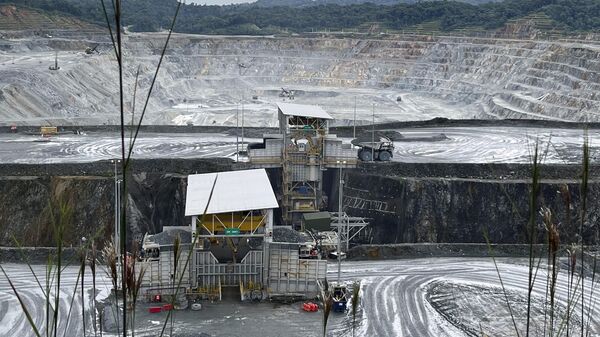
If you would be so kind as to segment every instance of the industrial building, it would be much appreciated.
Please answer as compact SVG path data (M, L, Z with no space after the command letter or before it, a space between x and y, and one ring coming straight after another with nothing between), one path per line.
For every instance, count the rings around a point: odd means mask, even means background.
M349 144L345 144L335 135L329 133L329 123L333 118L319 106L284 103L277 104L278 111L279 129L279 134L265 134L263 144L249 147L248 152L249 161L254 167L271 168L282 168L282 202L281 206L283 222L289 225L300 225L303 213L317 212L324 208L322 185L323 181L323 171L329 168L351 168L356 167L357 161L356 151Z
M176 271L173 250L170 245L158 244L152 241L152 237L146 238L143 249L150 252L141 266L146 270L141 290L150 298L157 295L170 295L180 287L178 293L184 293L191 299L220 299L224 288L239 289L241 300L256 300L278 296L314 297L318 291L318 282L326 278L327 260L315 259L300 259L298 243L273 243L273 210L279 207L267 175L264 169L189 175L188 180L185 215L191 217L191 224L182 231L189 233L181 251L181 255ZM192 253L188 268L184 268L188 252Z
M363 218L350 218L344 213L318 212L326 208L323 196L323 172L328 169L340 169L340 186L342 186L341 172L343 168L354 168L357 163L356 150L329 132L329 122L333 118L320 107L307 105L280 103L278 107L279 134L265 134L263 143L248 146L249 163L256 169L192 175L188 176L185 216L191 219L189 226L178 228L183 244L176 267L172 242L158 242L158 235L144 238L143 249L146 253L143 267L147 270L141 287L149 299L158 294L185 293L189 299L221 299L225 288L239 290L241 300L281 297L315 297L319 291L318 283L326 278L327 261L323 258L340 244L338 237L346 240L346 249L351 238L367 226ZM282 228L301 228L312 233L306 241L274 242L275 211L281 208ZM281 170L280 192L279 203L266 171L267 167Z

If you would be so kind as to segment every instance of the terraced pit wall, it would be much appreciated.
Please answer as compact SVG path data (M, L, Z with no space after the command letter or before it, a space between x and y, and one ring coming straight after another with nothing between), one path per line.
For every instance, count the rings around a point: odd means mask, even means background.
M373 238L372 243L485 243L483 232L487 229L492 243L526 243L525 226L528 217L529 165L435 164L362 164L358 169L345 171L344 209L351 215L372 218ZM0 165L0 238L0 246L14 246L13 236L24 246L53 246L50 211L51 203L60 200L66 201L74 211L67 232L66 245L77 245L81 237L91 238L95 236L108 239L114 231L114 184L113 165L107 161L84 164L25 165ZM248 168L245 164L235 164L230 160L207 159L184 160L139 160L134 162L129 187L128 229L130 238L139 239L146 232L160 232L164 226L186 226L189 220L184 217L186 182L187 174L225 171ZM578 179L579 167L554 165L542 167L541 204L550 207L560 223L561 242L571 242L576 232L580 204ZM598 243L600 187L597 167L592 167L593 178L590 182L588 220L584 236L587 243ZM330 170L325 173L325 186L331 210L337 210L337 170ZM567 185L571 202L570 218L566 216L565 195L558 192ZM270 173L275 190L279 192L278 171L273 169ZM544 232L540 229L540 241Z
M364 216L372 219L373 229L373 243L486 243L484 233L488 233L490 242L501 244L527 243L526 226L529 215L529 203L531 180L530 165L490 164L405 164L399 163L377 164L364 163L357 170L344 170L344 210L354 216ZM580 195L580 168L574 165L544 165L541 170L539 206L550 207L561 232L561 242L576 242L579 225L581 200ZM587 219L583 238L587 244L598 243L600 211L597 206L600 201L600 184L597 168L592 167L590 171L592 176L589 185ZM331 172L329 189L331 210L337 210L338 199L337 194L337 172ZM539 242L544 242L545 232L541 224L541 217L537 216ZM570 199L570 209L567 209L566 199Z
M276 126L276 117L272 106L282 88L295 89L298 102L318 102L341 123L352 121L352 103L359 89L377 90L358 95L358 120L370 120L372 102L377 104L377 121L427 119L438 116L453 118L528 118L579 121L598 121L600 74L598 41L551 41L408 35L335 38L330 36L290 37L211 37L176 34L171 41L145 120L153 124L235 125L235 114L241 98L257 114L247 122L255 126ZM116 69L107 35L57 32L53 38L0 39L0 116L5 125L41 123L85 125L118 123L117 106ZM127 52L126 97L131 98L136 66L141 65L140 92L147 91L165 34L132 34L124 37ZM183 102L193 102L194 107L203 106L198 110L172 109ZM100 42L99 54L85 55L85 48ZM62 70L53 72L47 69L54 61L56 50ZM258 97L257 101L249 100L253 95ZM405 94L403 102L396 100Z

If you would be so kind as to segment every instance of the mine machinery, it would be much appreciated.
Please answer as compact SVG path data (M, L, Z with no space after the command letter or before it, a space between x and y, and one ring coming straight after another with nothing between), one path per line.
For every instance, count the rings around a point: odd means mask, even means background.
M60 70L60 66L59 68L58 63L57 51L55 54L55 60L54 65L49 66L49 70L55 71Z
M97 44L93 46L94 47L88 46L85 50L85 54L90 55L94 53L94 52L99 53L97 50L99 44Z
M289 98L290 100L294 100L295 92L294 90L289 89L281 88L281 92L280 92L279 96L285 98Z
M379 136L376 138L359 138L352 140L352 144L359 147L358 154L358 158L364 161L390 161L393 156L394 148L394 144L392 140L388 137L384 136Z
M58 135L58 128L55 126L41 126L40 129L40 135L43 137L47 137L55 135Z
M329 133L328 123L333 118L320 107L308 105L284 103L278 103L279 130L278 134L264 134L263 143L250 146L248 150L249 160L253 167L268 168L281 168L282 176L281 184L282 188L281 205L283 224L298 226L302 219L302 214L316 212L325 207L322 188L323 178L323 171L332 168L336 169L341 167L352 168L356 166L357 162L355 152L349 144L343 144L342 140Z

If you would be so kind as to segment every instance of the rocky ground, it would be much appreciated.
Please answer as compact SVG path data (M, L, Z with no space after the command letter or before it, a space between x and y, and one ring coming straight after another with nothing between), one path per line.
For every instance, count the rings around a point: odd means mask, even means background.
M509 297L504 296L495 267L490 259L462 258L430 258L384 261L350 262L342 263L342 280L361 280L361 301L356 320L356 336L479 336L481 331L489 335L517 335L508 311L507 299L514 313L519 334L524 334L527 285L527 265L524 259L498 259L498 268ZM322 336L322 312L310 313L301 311L301 304L253 303L242 303L231 297L222 303L205 302L202 311L175 311L173 329L176 336L282 336ZM34 336L21 311L19 305L5 278L0 277L0 295L3 299L0 308L0 335ZM10 264L4 265L22 297L35 322L42 325L45 317L43 307L35 304L44 301L39 288L30 282L31 273L25 265ZM68 267L65 271L61 289L60 332L83 334L83 325L81 319L81 295L75 295L73 317L67 325L68 306L77 282L77 267ZM543 336L545 282L545 268L542 264L533 291L532 336ZM155 336L162 329L166 314L147 314L148 304L141 303L136 316L137 336ZM352 316L348 314L331 314L327 336L346 336L351 334ZM569 294L567 273L561 272L558 277L556 300L560 322L564 321ZM600 334L600 324L597 307L590 308L586 302L585 320L591 319L588 329L591 337ZM97 298L102 301L108 294L108 281L105 276L99 276ZM581 314L577 311L572 313L571 322L581 322ZM337 273L334 265L329 265L329 278L334 279ZM587 283L584 297L590 299L591 283ZM34 270L43 278L44 266L35 266ZM91 291L87 291L85 297L86 308L89 308ZM107 331L105 326L103 336L116 336L115 331ZM93 331L88 319L86 329L89 336ZM575 325L570 325L570 332L575 333ZM90 289L88 273L86 289ZM170 322L166 331L170 332Z
M355 117L360 123L369 123L374 112L376 121L424 120L436 117L465 118L526 118L569 121L597 121L599 73L598 53L595 41L542 41L401 35L378 38L294 37L213 37L176 34L170 44L145 120L149 124L235 125L243 120L247 126L276 126L274 103L292 100L280 95L283 88L295 91L294 102L321 105L335 117L337 124L349 124ZM60 31L48 36L4 34L0 35L0 109L3 124L59 124L92 125L118 123L116 75L114 56L107 36L101 32ZM161 33L145 34L131 33L125 36L126 60L125 80L127 113L131 112L135 74L139 66L140 78L137 101L139 113L166 35ZM97 45L99 53L86 54L84 49ZM56 58L61 69L56 71L49 70Z
M537 143L540 149L542 162L548 164L577 164L581 162L582 147L584 142L584 132L578 129L562 128L500 126L496 127L473 127L406 128L380 131L402 135L395 142L394 161L409 163L530 163L534 148ZM121 156L120 134L116 132L88 131L85 135L63 134L46 139L42 139L37 135L0 133L0 163L46 164L61 163L81 163L115 159ZM241 138L241 130L228 130L220 133L142 132L136 142L133 157L137 159L156 159L227 158L246 162L246 156L236 156L236 151L246 148L249 143L263 142L257 129ZM600 129L589 129L588 136L591 148L591 162L600 161ZM351 137L343 137L344 142L350 143Z

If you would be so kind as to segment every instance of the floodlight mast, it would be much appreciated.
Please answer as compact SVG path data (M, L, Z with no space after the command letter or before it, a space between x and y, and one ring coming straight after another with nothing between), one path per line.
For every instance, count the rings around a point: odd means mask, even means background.
M339 284L341 277L341 227L343 203L343 186L344 182L343 177L343 165L346 165L347 161L338 161L336 162L339 166L339 183L338 218L338 231L337 254L338 265L337 280Z

